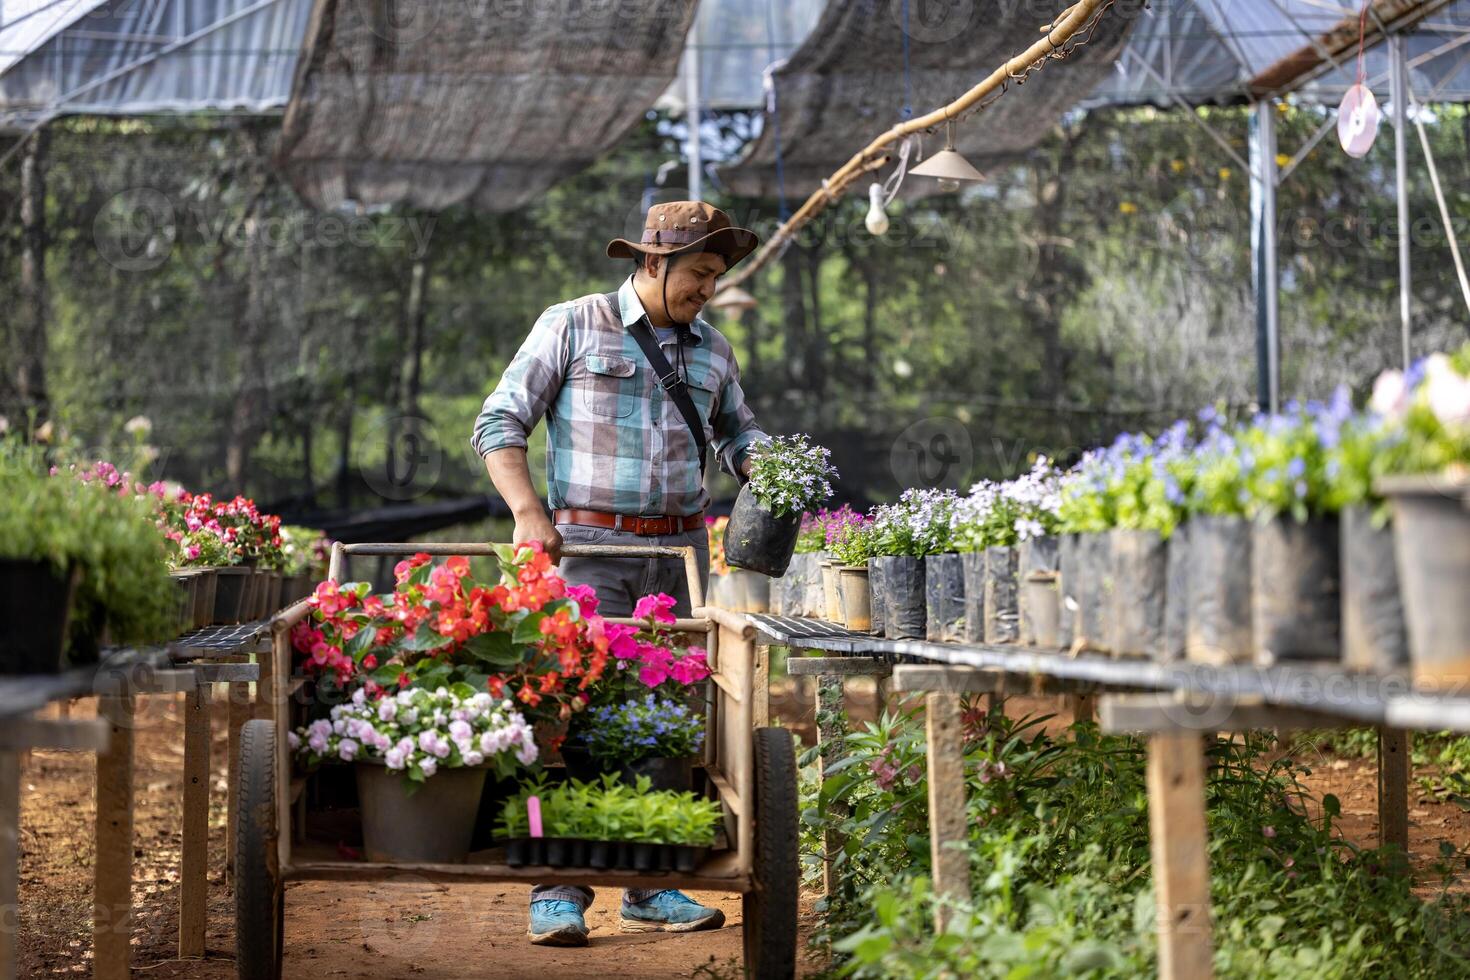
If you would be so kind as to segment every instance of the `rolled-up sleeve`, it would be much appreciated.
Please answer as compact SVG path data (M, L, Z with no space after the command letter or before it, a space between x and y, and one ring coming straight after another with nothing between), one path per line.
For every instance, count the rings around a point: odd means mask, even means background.
M562 386L570 358L571 311L565 306L555 306L545 311L537 320L530 333L502 375L495 389L486 399L475 423L471 443L481 457L500 448L526 447L529 435L555 400Z
M768 438L760 428L747 402L739 380L739 369L732 364L732 373L720 392L719 409L714 419L715 448L722 470L743 482L740 468L751 445Z

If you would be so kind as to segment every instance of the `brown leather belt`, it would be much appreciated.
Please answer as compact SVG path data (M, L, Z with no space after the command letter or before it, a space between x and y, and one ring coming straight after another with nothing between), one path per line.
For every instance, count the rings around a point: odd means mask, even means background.
M586 525L624 531L644 536L666 535L697 529L705 524L703 512L685 517L673 516L648 517L621 515L584 509L557 509L553 515L555 523Z

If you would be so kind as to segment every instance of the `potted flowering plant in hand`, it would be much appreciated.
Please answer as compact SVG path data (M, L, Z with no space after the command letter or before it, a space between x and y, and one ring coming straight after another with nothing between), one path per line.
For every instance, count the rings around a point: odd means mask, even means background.
M1463 600L1463 587L1470 575L1470 512L1464 504L1470 492L1470 344L1451 355L1433 354L1405 374L1386 372L1375 385L1373 407L1388 420L1395 433L1384 443L1384 472L1374 486L1391 504L1399 582L1403 596L1415 682L1430 687L1457 688L1470 678L1470 608Z
M738 496L725 537L725 554L728 564L777 577L784 575L795 547L802 513L820 504L832 495L831 480L837 476L826 448L813 445L804 434L775 438L752 445L747 453L751 463L750 477Z
M290 746L305 763L340 762L354 765L362 811L364 847L370 860L462 863L468 854L481 793L489 770L503 777L535 764L539 754L531 728L508 700L501 701L458 682L450 688L409 688L373 699L360 686L346 703L332 707L329 718L317 720L289 734Z

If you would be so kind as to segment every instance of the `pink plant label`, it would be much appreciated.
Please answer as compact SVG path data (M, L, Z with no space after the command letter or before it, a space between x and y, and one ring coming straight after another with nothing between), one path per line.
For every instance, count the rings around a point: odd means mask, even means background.
M539 797L533 795L528 798L526 803L530 835L533 838L542 838L543 832L541 809Z

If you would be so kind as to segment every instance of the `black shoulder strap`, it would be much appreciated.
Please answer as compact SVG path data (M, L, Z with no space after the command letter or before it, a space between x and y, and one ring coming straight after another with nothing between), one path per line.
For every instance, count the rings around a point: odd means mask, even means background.
M658 380L682 415L694 439L698 455L701 477L706 473L707 443L705 438L703 422L684 381L673 368L663 354L645 318L640 320L629 327L629 331L638 344L656 375ZM604 294L616 314L620 308L618 293Z

